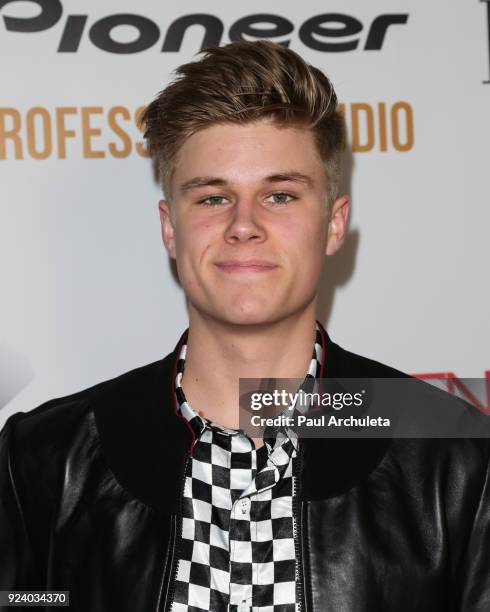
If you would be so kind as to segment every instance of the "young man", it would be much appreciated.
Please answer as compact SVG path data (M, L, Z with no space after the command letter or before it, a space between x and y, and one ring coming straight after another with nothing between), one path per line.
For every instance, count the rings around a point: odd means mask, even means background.
M349 210L348 198L338 194L343 131L335 93L327 77L287 48L267 42L242 42L207 50L200 60L180 67L176 79L147 108L143 118L150 151L156 160L165 198L159 202L163 240L170 257L176 260L179 278L188 300L189 324L173 351L162 360L9 419L0 438L0 589L69 590L72 611L127 611L380 612L481 612L490 610L488 440L345 439L297 438L285 427L269 427L263 437L250 438L239 426L239 378L300 378L305 382L324 377L395 377L404 375L380 363L352 354L335 344L315 317L318 282L325 255L333 254L344 241Z

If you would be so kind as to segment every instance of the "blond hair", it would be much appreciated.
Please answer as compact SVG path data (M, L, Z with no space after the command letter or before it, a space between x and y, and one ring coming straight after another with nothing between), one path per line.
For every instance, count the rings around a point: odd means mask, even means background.
M170 184L177 155L185 140L201 129L224 122L242 124L268 118L280 125L302 125L312 130L319 154L324 164L327 180L327 200L330 204L338 195L341 166L341 153L344 146L344 126L333 85L323 72L305 62L296 52L270 41L261 40L253 42L244 41L205 48L199 60L180 65L175 72L176 77L144 110L141 120L149 154L155 159L159 180L166 197L170 198Z

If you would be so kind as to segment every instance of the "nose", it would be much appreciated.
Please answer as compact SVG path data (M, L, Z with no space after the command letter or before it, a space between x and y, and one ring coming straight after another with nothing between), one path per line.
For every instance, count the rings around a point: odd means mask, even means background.
M225 231L225 240L230 243L235 243L251 241L258 242L262 242L266 236L266 232L258 217L259 213L258 207L252 197L242 197L237 200L231 211L231 216Z

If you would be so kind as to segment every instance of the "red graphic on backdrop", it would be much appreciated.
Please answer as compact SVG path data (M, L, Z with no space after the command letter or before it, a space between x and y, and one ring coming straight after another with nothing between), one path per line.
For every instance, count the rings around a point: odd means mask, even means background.
M490 416L490 370L486 370L484 377L485 381L486 403L484 403L478 399L465 383L463 379L459 378L455 373L451 372L425 373L413 374L414 377L425 380L432 380L437 379L447 381L447 391L452 394L459 395L471 403L483 413Z

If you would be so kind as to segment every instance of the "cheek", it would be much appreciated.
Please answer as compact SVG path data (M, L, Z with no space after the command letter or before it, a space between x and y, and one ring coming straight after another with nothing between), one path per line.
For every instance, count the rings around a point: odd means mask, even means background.
M323 252L325 239L325 230L324 225L320 219L313 222L302 217L284 225L278 228L277 235L284 251L302 260L316 258L320 259Z
M183 266L193 268L201 263L207 251L215 241L217 232L216 225L207 220L192 219L192 221L180 219L176 226L176 244L177 258Z

